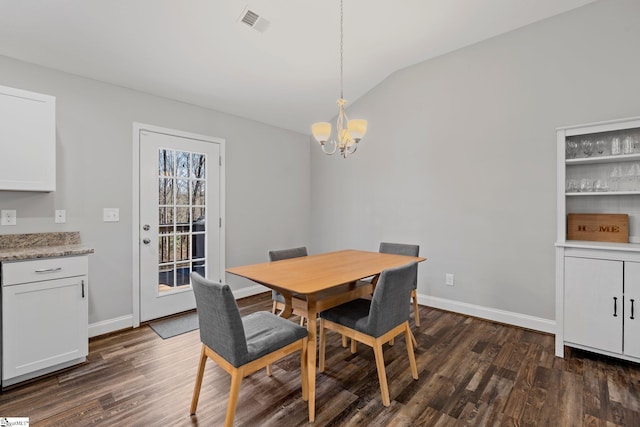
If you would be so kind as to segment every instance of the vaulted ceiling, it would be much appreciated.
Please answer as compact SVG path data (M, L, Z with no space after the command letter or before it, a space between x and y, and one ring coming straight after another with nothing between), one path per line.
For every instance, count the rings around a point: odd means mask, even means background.
M307 134L312 122L331 119L337 112L335 102L339 94L339 0L0 0L0 54L47 67L217 110ZM344 96L352 103L397 70L590 3L594 0L344 0ZM260 17L255 27L248 26L240 20L247 8Z

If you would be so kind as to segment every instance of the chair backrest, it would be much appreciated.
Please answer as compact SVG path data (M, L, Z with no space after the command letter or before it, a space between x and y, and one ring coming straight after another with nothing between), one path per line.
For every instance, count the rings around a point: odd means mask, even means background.
M287 259L308 256L307 248L303 246L303 247L292 248L288 249L276 250L269 251L269 257L270 261L277 261Z
M382 242L380 243L379 252L382 253L402 255L412 256L416 257L419 256L419 245L394 243Z
M406 265L382 271L376 285L371 303L369 315L366 329L368 334L375 337L380 336L409 319L409 304L406 303L410 298L417 272L417 263L413 262Z
M393 254L410 256L419 257L419 245L394 243L382 242L380 243L379 252L382 253ZM417 263L416 265L416 278L413 283L413 289L417 289Z
M299 247L287 249L269 251L269 258L271 262L276 261L293 258L304 257L308 255L307 248L303 246L304 247ZM277 291L272 291L272 299L276 299L279 294Z
M200 330L200 337L202 342L230 363L236 367L243 365L249 358L246 338L241 316L235 299L228 285L224 285L206 279L197 273L193 271L190 276L195 296Z

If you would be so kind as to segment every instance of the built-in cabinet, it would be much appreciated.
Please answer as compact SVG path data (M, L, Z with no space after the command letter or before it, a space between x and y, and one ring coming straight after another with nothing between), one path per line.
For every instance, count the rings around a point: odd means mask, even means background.
M557 130L558 159L556 271L556 355L563 358L565 345L634 361L640 362L640 321L638 315L640 290L640 117L561 128ZM629 214L629 243L610 243L599 241L567 240L567 214Z
M88 256L72 256L74 257L52 258L2 263L2 385L6 386L65 367L84 361L88 353Z
M564 341L570 345L617 356L621 355L640 359L640 320L637 316L637 304L640 293L640 262L624 261L610 259L588 258L589 253L584 253L580 256L565 256L564 261ZM591 256L604 256L599 251L592 251ZM620 258L614 253L607 253L608 258Z
M2 86L0 86L0 190L29 191L55 191L56 186L55 103L55 97Z

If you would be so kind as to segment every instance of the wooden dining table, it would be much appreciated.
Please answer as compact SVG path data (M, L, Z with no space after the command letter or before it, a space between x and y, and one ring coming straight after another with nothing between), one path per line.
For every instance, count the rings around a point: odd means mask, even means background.
M315 421L315 394L317 347L317 314L322 311L361 297L371 295L380 274L383 270L404 265L411 262L421 262L426 258L357 250L342 250L333 252L243 266L228 268L226 272L249 279L281 293L285 299L285 307L278 315L288 318L294 309L307 318L308 340L307 362L309 379L309 422ZM370 277L374 278L370 281L359 281Z

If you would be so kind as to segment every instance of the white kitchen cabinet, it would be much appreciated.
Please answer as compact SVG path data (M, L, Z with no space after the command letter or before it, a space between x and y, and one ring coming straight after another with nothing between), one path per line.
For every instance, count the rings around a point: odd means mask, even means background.
M2 86L0 86L0 190L31 191L55 191L56 185L56 174L55 97Z
M640 319L638 311L640 300L640 263L625 263L624 296L624 354L640 359Z
M623 272L624 262L618 261L571 257L565 257L565 307L564 338L565 342L621 354L623 347L623 306L622 302L623 290Z
M635 310L636 296L640 287L640 262L616 260L621 257L615 253L599 251L591 251L564 258L564 341L566 345L632 360L637 357L640 362L640 329ZM634 300L634 314L631 313L631 299ZM588 256L599 256L610 259L591 258Z
M74 257L54 258L2 263L2 385L6 386L84 361L88 352L88 264L87 255Z
M638 316L640 293L640 117L625 119L559 128L557 133L557 216L556 267L556 356L564 357L564 346L580 348L640 363L640 323ZM629 243L571 240L567 239L567 214L626 214L629 218ZM601 227L600 231L605 232L607 227Z

